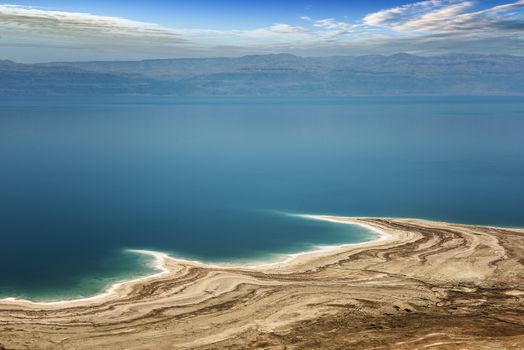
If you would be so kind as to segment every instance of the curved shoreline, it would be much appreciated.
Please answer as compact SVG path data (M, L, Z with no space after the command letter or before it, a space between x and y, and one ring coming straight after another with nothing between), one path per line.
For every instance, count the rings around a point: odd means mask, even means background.
M103 297L50 304L14 301L0 301L0 349L74 350L109 349L244 349L248 348L287 349L403 349L440 348L443 343L445 349L484 348L510 349L524 345L524 230L448 223L425 220L390 218L355 218L324 216L311 216L310 218L365 225L388 235L373 241L302 254L282 262L248 267L209 265L169 257L160 253L155 258L164 265L164 274L122 284Z
M164 276L171 271L166 267L164 261L169 257L166 253L144 250L140 250L130 249L127 251L147 255L154 257L154 268L160 271L144 276L118 282L116 282L110 285L101 292L89 297L82 297L71 299L51 301L36 301L27 299L11 297L1 298L0 303L5 303L22 304L38 306L45 306L62 305L70 303L90 302L99 300L116 294L119 288L130 283L137 283L146 281L152 278Z
M377 238L362 242L327 245L315 245L309 250L296 253L280 254L281 258L275 261L255 263L238 264L232 263L208 263L200 261L173 257L166 253L155 251L139 249L127 249L128 252L152 256L154 259L154 268L159 271L148 275L116 282L108 286L100 292L91 296L68 299L48 301L42 301L11 297L0 298L0 303L10 303L22 305L37 306L64 306L82 303L99 301L117 295L119 290L124 287L164 276L172 271L166 267L166 260L203 267L229 269L264 269L281 266L291 263L296 259L304 256L328 253L342 249L376 243L393 238L390 234L364 223L354 222L350 222L334 216L307 214L290 214L290 215L312 220L318 220L341 224L356 225L378 234Z

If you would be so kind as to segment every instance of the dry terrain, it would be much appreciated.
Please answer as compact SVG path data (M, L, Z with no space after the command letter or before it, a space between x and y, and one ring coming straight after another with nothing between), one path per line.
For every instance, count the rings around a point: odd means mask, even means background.
M10 300L0 300L0 349L289 349L524 349L524 230L453 224L412 219L393 219L322 217L328 219L364 224L389 234L389 238L365 244L302 255L288 262L256 267L209 266L192 262L164 258L165 273L145 280L127 283L96 299L44 304Z

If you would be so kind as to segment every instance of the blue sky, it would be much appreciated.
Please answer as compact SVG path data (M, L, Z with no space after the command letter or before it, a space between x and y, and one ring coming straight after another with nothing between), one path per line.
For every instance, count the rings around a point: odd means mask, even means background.
M327 18L339 15L356 20L371 12L406 3L401 1L322 1L316 0L312 1L294 0L222 1L218 0L168 1L151 0L147 1L134 0L100 1L58 1L10 1L11 4L63 11L80 12L87 12L102 15L128 18L145 21L149 21L168 26L178 27L225 28L250 28L267 25L277 21L288 21L297 22L300 16L313 15L322 18Z
M53 0L29 1L0 2L0 58L26 62L65 60L89 60L227 56L284 52L308 56L329 55L389 54L403 52L424 55L452 53L491 53L524 54L524 0L484 0L363 1L297 0L224 1L196 0L191 1L129 0L103 1L89 0L67 1Z

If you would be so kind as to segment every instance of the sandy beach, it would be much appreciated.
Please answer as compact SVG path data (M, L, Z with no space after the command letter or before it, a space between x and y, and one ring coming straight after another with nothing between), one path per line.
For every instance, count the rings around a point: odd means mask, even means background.
M163 253L141 252L154 255L159 274L115 285L102 294L86 299L46 303L9 299L0 300L0 349L303 349L422 349L524 349L524 230L455 224L414 219L352 218L325 216L308 216L312 219L327 220L362 225L377 232L379 239L361 244L324 247L312 252L292 255L279 262L248 266L221 266L171 258Z

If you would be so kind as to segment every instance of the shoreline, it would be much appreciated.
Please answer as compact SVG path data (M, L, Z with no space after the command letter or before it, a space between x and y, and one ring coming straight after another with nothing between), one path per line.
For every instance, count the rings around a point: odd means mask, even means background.
M156 275L121 284L101 295L86 299L48 303L0 301L0 349L65 349L70 350L109 349L227 349L237 350L249 348L282 349L318 349L319 339L325 349L354 349L385 348L411 350L446 345L446 349L483 348L509 349L524 343L524 230L459 224L408 218L352 218L310 214L307 218L365 225L384 235L367 242L326 247L285 258L279 262L252 266L207 264L172 258L162 253L137 251L146 254L154 254L155 262L165 269Z
M254 269L272 267L292 263L294 259L313 254L330 253L337 250L377 243L393 238L391 234L364 223L353 221L355 222L349 222L347 217L341 217L326 215L304 214L295 214L294 216L300 217L311 220L317 220L335 223L339 224L354 225L362 227L379 235L375 238L367 241L354 243L349 243L326 245L318 245L312 246L313 249L296 253L284 254L284 259L277 261L264 263L253 265L246 265L242 267L250 267Z
M8 303L41 306L48 306L61 305L69 303L81 303L94 301L117 294L118 289L128 284L132 284L142 282L154 278L163 276L169 274L171 271L165 266L165 259L170 258L166 253L144 250L134 249L130 249L126 251L147 255L154 257L153 264L154 268L160 271L144 276L116 282L110 285L99 293L91 296L52 301L36 301L27 299L12 297L0 298L0 303Z
M262 270L270 268L276 268L290 264L299 259L305 257L326 254L339 250L379 243L394 238L391 234L370 225L361 222L357 222L355 218L325 215L305 214L289 214L289 215L310 220L318 220L340 224L353 225L359 226L377 234L376 238L362 242L325 245L315 245L311 247L312 249L295 253L285 253L276 255L277 261L264 261L253 263L208 263L200 261L173 257L166 253L162 252L140 249L126 249L126 251L153 257L153 266L157 271L145 276L124 280L108 285L105 289L98 293L91 296L68 299L46 301L42 301L11 297L0 298L0 303L9 303L21 305L36 306L56 306L99 301L118 295L118 291L126 286L140 283L167 275L172 272L167 266L166 260L170 260L176 263L188 264L202 267L224 269L233 269ZM355 221L348 221L348 219L355 219Z
M144 276L119 281L111 284L100 292L91 296L57 300L43 301L12 297L0 298L0 303L29 306L73 306L110 299L119 295L119 291L131 286L166 276L174 271L166 266L168 261L175 263L204 268L229 270L264 271L273 269L290 268L304 260L318 258L353 248L372 246L395 238L392 234L373 226L357 220L366 219L381 219L374 217L349 217L319 214L285 214L309 220L317 220L341 224L359 226L377 234L376 238L361 242L324 245L312 245L311 249L294 253L275 254L276 260L241 263L227 262L209 263L202 261L183 258L173 257L167 253L142 249L126 249L127 252L145 255L153 257L153 266L157 271ZM524 232L524 228L516 227L506 227L452 223L445 222L446 224L468 226L480 226L495 229L510 229ZM406 220L431 221L426 219L402 218Z

